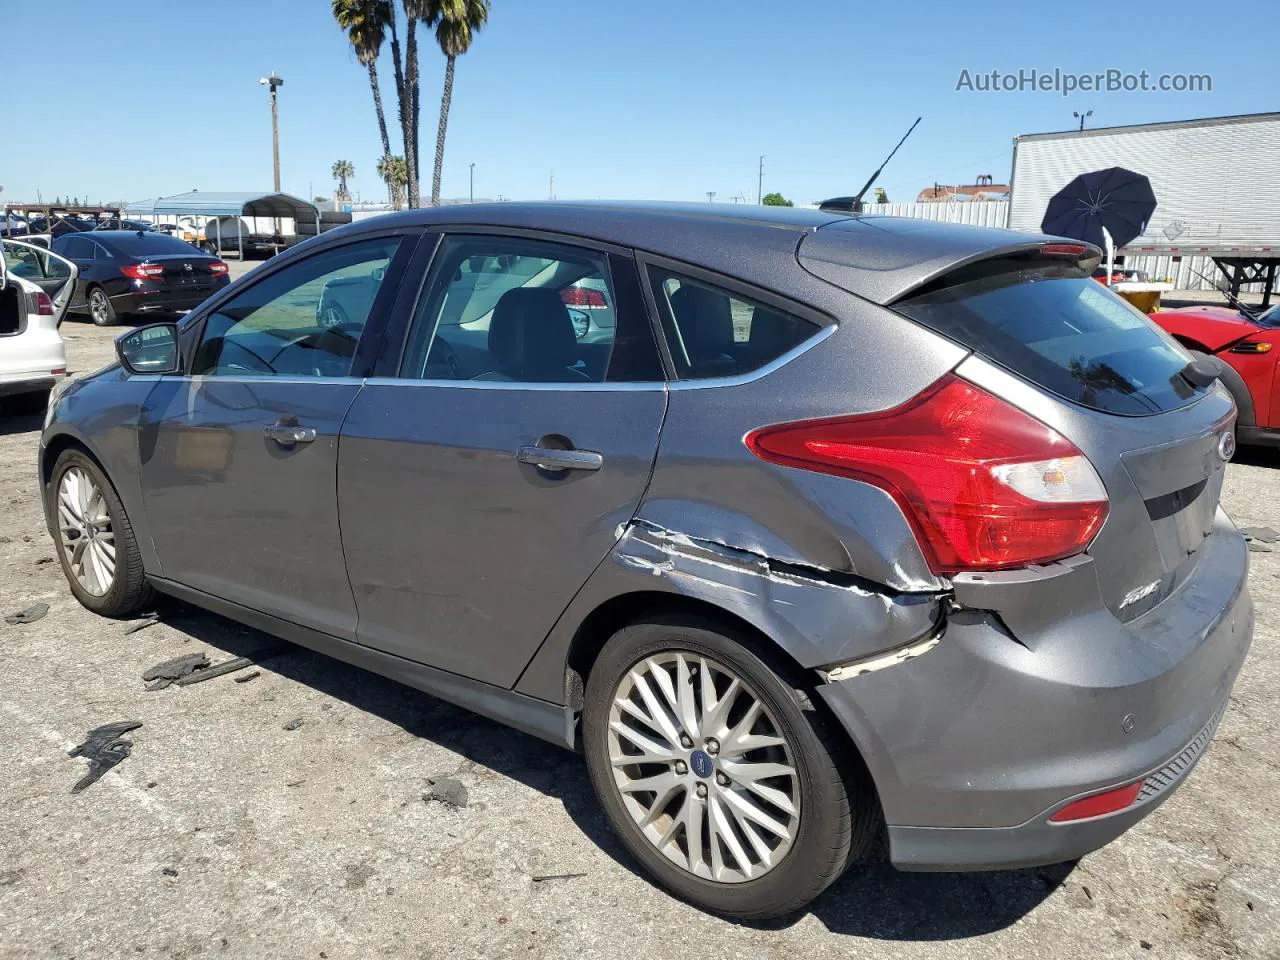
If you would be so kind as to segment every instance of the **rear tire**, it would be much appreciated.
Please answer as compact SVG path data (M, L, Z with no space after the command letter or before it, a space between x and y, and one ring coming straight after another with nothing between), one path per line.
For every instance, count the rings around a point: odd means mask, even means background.
M117 322L117 316L116 312L103 288L95 286L90 289L87 296L89 315L94 325L102 327L111 326Z
M155 592L147 582L132 525L114 488L93 460L79 449L69 449L60 454L55 464L47 494L49 515L54 518L54 536L59 559L72 592L82 606L102 616L125 617L155 605Z
M590 776L600 802L623 844L652 878L679 897L707 911L746 921L786 916L804 907L872 846L880 821L874 791L856 763L839 763L841 752L825 731L806 694L787 683L750 648L750 641L717 624L686 618L660 618L624 627L607 642L590 672L584 698L583 741ZM659 746L663 760L638 764L617 763L641 749L620 726ZM684 671L692 714L682 703L673 709L657 667L679 692ZM656 718L650 695L668 714L656 725L638 716L632 705ZM657 789L636 791L635 782L652 781ZM762 775L765 765L793 773ZM735 729L749 713L756 717L743 728ZM710 691L701 687L703 676L712 677ZM708 821L715 819L719 838L711 833ZM696 854L689 838L696 831Z

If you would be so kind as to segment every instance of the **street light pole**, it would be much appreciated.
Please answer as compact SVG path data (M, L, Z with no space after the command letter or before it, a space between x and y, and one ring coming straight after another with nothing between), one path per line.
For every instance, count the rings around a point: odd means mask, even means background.
M273 143L273 182L275 192L279 193L281 189L279 151L277 89L284 84L283 79L273 73L266 77L260 78L260 84L269 86L271 97L272 133Z
M1093 111L1090 110L1084 113L1073 111L1073 117L1078 118L1080 122L1079 125L1079 130L1083 131L1085 124L1086 118L1092 116Z
M470 202L474 203L474 173L475 163L473 162L469 164L470 176L470 193L469 191Z
M762 193L763 167L764 155L759 156L758 182L757 201L758 206L762 203Z

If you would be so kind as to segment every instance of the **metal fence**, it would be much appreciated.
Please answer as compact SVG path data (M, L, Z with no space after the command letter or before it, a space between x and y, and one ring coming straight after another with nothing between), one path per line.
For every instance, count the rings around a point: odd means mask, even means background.
M865 213L870 214L904 217L1000 228L1006 227L1010 205L1008 201L964 202L937 202L865 204ZM1225 279L1211 259L1203 256L1188 256L1176 261L1172 256L1129 256L1124 259L1126 268L1142 270L1152 279L1169 280L1177 290L1214 290L1216 283L1225 283ZM1253 293L1262 293L1264 285L1260 283L1243 285L1243 290ZM1201 274L1213 283L1205 280L1196 274Z

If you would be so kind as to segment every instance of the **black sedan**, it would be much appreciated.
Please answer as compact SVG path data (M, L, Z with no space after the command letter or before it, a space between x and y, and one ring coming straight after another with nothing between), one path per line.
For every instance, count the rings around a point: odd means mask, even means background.
M69 234L53 239L52 250L72 261L79 267L79 277L70 310L88 314L95 325L110 326L122 315L178 312L194 308L215 292L229 283L227 264L176 238L154 231L96 230L91 233Z

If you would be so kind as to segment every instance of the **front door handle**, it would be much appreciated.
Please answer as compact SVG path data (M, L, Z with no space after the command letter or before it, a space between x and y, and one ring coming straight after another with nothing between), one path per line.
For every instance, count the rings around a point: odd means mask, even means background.
M578 470L593 471L601 469L603 462L603 457L600 453L586 450L545 448L538 446L523 446L518 450L517 457L519 462L534 465L545 470L556 471Z
M283 447L292 447L300 443L309 443L315 441L317 434L315 428L302 426L295 423L286 423L282 422L264 427L264 434L266 438L275 442Z

